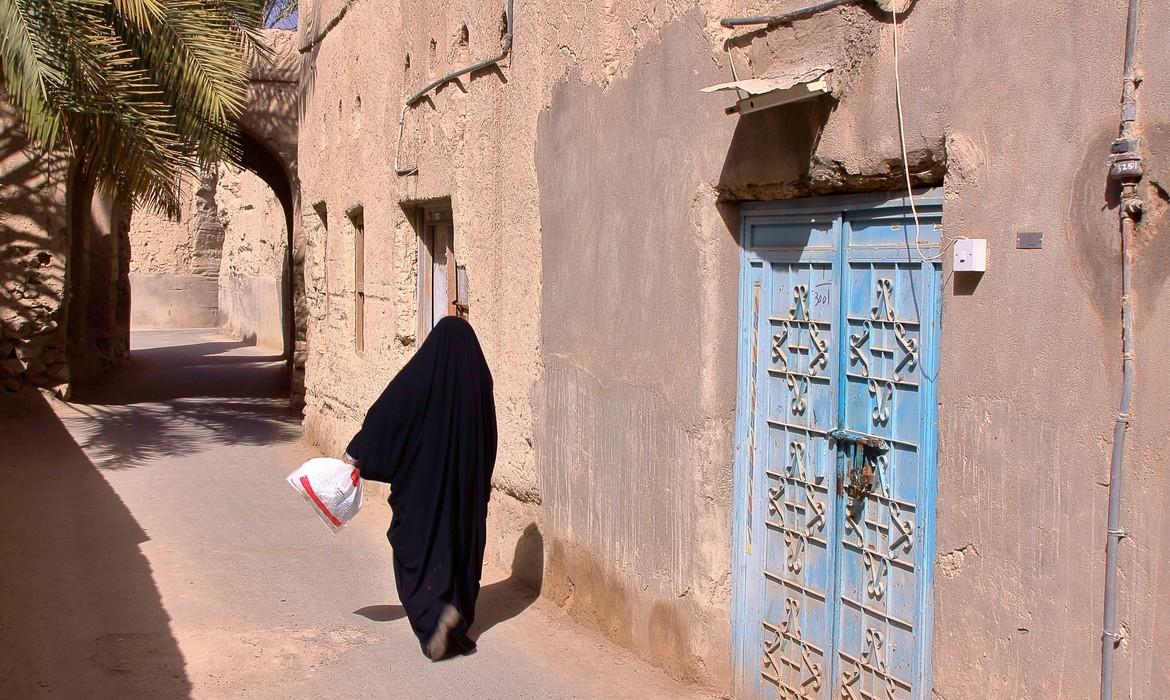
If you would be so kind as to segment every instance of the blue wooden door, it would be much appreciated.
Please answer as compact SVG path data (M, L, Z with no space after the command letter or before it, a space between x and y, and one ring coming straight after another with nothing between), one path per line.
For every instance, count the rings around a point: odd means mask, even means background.
M932 540L936 453L935 386L939 324L940 266L936 260L941 230L941 202L930 192L920 202L917 228L906 202L869 197L830 198L744 208L739 413L735 484L734 566L735 570L734 632L738 695L751 698L821 698L903 700L929 697Z

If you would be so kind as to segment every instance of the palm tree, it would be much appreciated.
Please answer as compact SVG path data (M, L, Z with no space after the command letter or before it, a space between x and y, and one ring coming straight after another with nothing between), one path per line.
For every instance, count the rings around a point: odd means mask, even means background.
M287 6L288 0L0 0L0 86L21 115L26 134L47 150L64 150L75 158L87 178L131 200L174 210L183 178L219 160L238 161L235 123L245 104L250 59L269 53L260 42L260 32L276 6Z

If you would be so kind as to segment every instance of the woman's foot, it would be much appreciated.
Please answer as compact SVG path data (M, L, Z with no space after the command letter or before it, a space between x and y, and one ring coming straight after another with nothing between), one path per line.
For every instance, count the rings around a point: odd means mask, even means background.
M425 649L426 655L433 661L438 661L446 657L448 652L451 632L461 622L461 615L453 606L448 604L442 610L435 630Z

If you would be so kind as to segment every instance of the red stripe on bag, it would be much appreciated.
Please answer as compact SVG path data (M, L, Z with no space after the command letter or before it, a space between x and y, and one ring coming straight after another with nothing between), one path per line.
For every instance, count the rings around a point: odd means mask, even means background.
M319 498L313 489L307 476L301 476L300 482L306 493L314 503L335 527L342 527L343 523L334 516L328 508Z
M360 478L360 474L359 469L355 467L351 473L352 482L355 487L359 485Z

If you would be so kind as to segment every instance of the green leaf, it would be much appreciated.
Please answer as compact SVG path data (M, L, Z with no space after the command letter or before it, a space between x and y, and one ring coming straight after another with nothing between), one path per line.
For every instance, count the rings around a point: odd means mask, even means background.
M182 180L196 176L199 169L217 161L238 162L237 120L246 104L250 60L270 55L260 38L270 0L0 0L0 86L21 116L25 132L45 148L69 150L88 176L125 197L164 208L175 206Z

